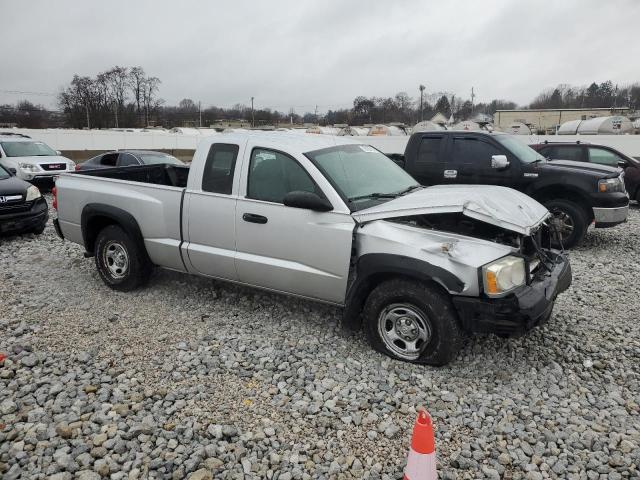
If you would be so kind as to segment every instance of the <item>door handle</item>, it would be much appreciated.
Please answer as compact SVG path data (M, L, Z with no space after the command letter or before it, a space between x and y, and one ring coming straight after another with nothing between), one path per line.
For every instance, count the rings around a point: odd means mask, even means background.
M244 213L242 217L244 221L252 223L262 224L266 224L268 222L268 218L264 216L256 214L250 213Z

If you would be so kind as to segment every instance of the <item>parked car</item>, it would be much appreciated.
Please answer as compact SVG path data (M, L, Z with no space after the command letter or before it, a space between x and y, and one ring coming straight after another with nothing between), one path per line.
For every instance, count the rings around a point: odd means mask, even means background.
M48 205L37 187L19 178L0 165L0 234L31 232L39 235L44 231L48 218Z
M0 164L19 178L30 182L51 185L54 176L64 172L73 171L75 167L75 163L50 147L44 142L34 140L26 136L20 135L5 135L0 137Z
M130 166L149 165L161 164L180 165L185 165L185 163L171 155L162 152L143 150L119 150L104 153L96 156L76 166L76 170L82 170Z
M625 173L624 180L626 189L631 199L640 202L640 162L637 158L631 157L612 147L601 145L587 143L579 141L577 142L547 142L530 146L536 150L542 155L551 160L561 159L582 162L586 162L613 167L619 167L623 169Z
M511 187L533 197L548 208L554 216L553 222L556 232L553 237L553 246L571 248L584 239L589 225L594 221L596 228L612 227L626 221L629 201L623 179L622 170L615 167L562 160L551 162L513 135L475 131L417 132L411 136L403 156L394 156L394 160L423 185L454 184L484 184Z
M424 188L386 156L351 137L304 136L280 132L225 134L201 140L190 168L173 165L155 165L76 172L59 176L54 193L59 216L54 221L59 236L84 246L87 256L94 256L97 269L106 286L126 292L145 284L153 265L343 306L345 325L358 325L362 319L372 346L396 359L441 366L454 358L466 332L490 332L506 335L523 333L549 318L556 298L572 282L568 257L550 248L549 211L535 200L513 189L491 186L443 186Z

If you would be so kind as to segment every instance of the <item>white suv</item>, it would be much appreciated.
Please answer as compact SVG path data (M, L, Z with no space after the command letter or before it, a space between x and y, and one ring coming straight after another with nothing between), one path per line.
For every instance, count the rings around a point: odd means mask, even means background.
M69 159L64 157L43 142L32 139L25 136L0 135L0 165L13 172L17 177L27 181L52 180L54 176L64 172L74 171L75 163Z

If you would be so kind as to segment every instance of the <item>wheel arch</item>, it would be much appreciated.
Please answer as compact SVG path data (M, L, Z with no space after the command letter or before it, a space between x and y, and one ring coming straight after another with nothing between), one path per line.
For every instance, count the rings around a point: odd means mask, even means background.
M551 200L567 200L576 203L585 213L589 222L593 221L593 210L589 208L590 202L589 198L581 191L569 185L552 185L536 189L528 194L538 201L543 204Z
M140 244L145 252L144 241L139 225L135 218L129 213L122 209L110 205L100 204L88 204L82 209L81 220L81 224L83 240L86 252L92 256L95 254L95 245L98 234L101 230L110 225L117 225L124 229L134 240Z
M402 278L429 284L441 289L444 293L461 292L466 284L455 275L446 269L421 260L401 255L387 254L366 254L359 258L355 267L355 278L348 286L343 315L343 325L353 329L357 328L361 321L361 313L368 296L377 286L386 281L395 278Z

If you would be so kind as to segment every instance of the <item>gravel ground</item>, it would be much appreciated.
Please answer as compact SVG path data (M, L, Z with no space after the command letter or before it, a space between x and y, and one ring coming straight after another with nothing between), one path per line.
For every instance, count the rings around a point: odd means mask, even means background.
M200 479L401 478L417 406L425 405L435 419L440 478L601 479L640 478L640 322L640 261L640 208L633 206L628 225L590 232L585 245L571 254L575 283L559 300L549 324L518 340L479 336L469 339L457 360L445 369L416 366L390 360L370 349L361 334L342 331L338 309L171 272L158 271L147 288L131 295L111 291L100 281L92 260L83 258L80 246L59 240L50 224L43 235L0 238L0 350L9 357L0 366L0 478L9 479L189 478Z

